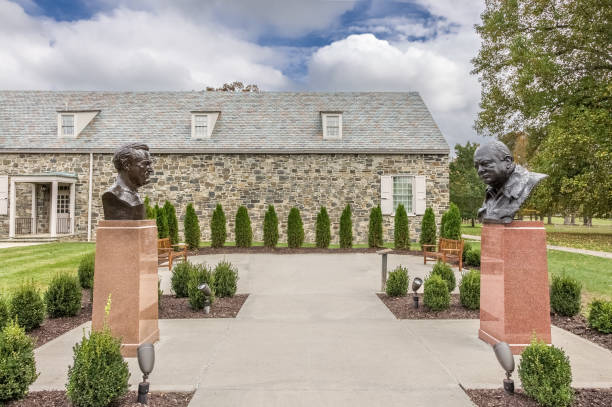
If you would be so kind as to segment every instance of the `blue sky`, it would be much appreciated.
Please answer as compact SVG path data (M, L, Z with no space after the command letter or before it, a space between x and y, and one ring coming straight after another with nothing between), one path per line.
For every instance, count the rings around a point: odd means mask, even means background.
M419 91L451 146L469 140L476 140L472 126L478 107L480 89L476 78L470 75L470 60L478 52L479 40L473 28L484 6L477 0L201 0L0 0L0 61L0 89L198 90L236 80L258 84L261 89L271 91Z

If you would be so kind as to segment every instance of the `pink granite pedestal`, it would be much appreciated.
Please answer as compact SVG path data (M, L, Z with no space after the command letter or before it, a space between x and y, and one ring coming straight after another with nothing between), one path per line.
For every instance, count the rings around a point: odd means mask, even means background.
M123 356L134 357L138 346L146 342L153 343L159 339L158 318L157 232L155 220L106 220L99 222L97 230L92 323L93 330L100 330L104 327L105 307L110 293L111 297L111 307L108 322L112 335L121 338L121 351Z
M481 285L479 338L492 345L505 340L510 346L513 354L519 354L530 342L533 335L547 343L551 343L550 305L546 245L546 232L542 222L513 221L509 224L486 224L482 226L481 245Z

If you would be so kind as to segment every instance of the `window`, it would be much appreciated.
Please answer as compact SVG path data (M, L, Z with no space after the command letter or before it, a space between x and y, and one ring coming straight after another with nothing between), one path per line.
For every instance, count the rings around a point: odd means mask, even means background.
M65 137L74 137L75 132L74 131L74 115L72 114L62 114L61 117L61 135Z
M208 115L194 115L194 138L208 138Z
M70 214L70 188L67 184L58 186L57 199L57 214Z
M407 213L413 213L413 183L414 177L410 176L393 176L393 212L395 213L399 204L403 204L405 209Z
M322 113L323 137L325 139L342 139L342 118L341 113L333 112L335 113Z

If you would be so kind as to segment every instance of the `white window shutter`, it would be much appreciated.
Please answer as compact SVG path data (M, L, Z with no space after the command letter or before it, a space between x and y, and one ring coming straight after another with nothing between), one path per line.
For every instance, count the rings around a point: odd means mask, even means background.
M383 215L393 215L393 176L381 176L381 210Z
M415 215L424 215L426 208L426 176L415 176L414 192L415 194Z
M8 213L8 176L0 176L0 215L7 215Z

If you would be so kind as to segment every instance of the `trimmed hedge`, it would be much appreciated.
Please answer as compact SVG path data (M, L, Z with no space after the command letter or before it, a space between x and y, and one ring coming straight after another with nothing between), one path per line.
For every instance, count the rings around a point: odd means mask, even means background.
M386 294L391 297L392 296L405 296L407 293L409 280L408 269L400 265L395 269L389 273L385 288Z
M53 318L69 316L74 316L78 314L81 308L81 302L82 294L80 285L77 277L66 273L62 273L53 277L47 290L44 295L44 299L49 317Z
M39 290L35 286L33 282L28 282L21 285L12 296L10 305L11 317L14 320L28 332L37 327L40 326L44 319L45 313L45 304Z
M321 248L328 248L331 240L330 221L327 211L325 207L321 207L320 211L317 216L315 228L315 237L316 247Z
M612 333L612 301L607 301L596 299L590 303L589 308L588 323L590 327L600 332L610 334Z
M408 217L405 208L403 204L399 204L397 208L395 213L394 224L394 245L396 249L410 249L409 224Z
M383 228L382 221L383 223L382 212L380 206L371 209L369 221L368 238L368 246L372 248L373 247L383 247Z
M480 301L480 272L476 270L471 270L462 277L459 288L460 292L460 301L463 306L469 309L479 309Z
M434 266L431 275L438 275L447 283L449 293L455 289L456 285L456 279L453 271L452 270L451 266L439 260Z
M0 404L12 400L21 399L27 395L29 387L37 378L33 340L25 332L23 328L14 321L10 321L5 327L0 330Z
M221 204L217 204L215 210L213 211L210 223L211 231L211 247L216 248L223 247L226 241L227 236L226 225L226 218Z
M190 203L186 206L186 211L184 221L184 229L185 241L189 249L198 249L200 244L201 233L198 218L192 204Z
M239 278L238 273L238 269L228 261L223 260L216 265L213 274L213 286L216 297L232 297L235 295L237 288L237 282Z
M304 238L303 222L302 221L299 209L293 206L290 211L288 216L287 231L288 247L293 248L299 248L303 244Z
M339 232L340 238L339 237L340 248L351 248L353 239L352 228L352 217L351 208L348 203L341 214L340 223L340 228Z
M95 252L83 256L80 261L77 273L81 287L85 289L90 289L93 287L94 279L95 257Z
M236 247L251 247L252 243L252 232L251 223L246 206L240 206L236 212L235 221L235 229Z
M421 245L429 244L434 245L436 244L436 231L435 216L432 208L427 208L424 214L421 225L421 232L419 241Z
M449 308L450 304L450 296L447 283L438 275L431 275L424 281L424 292L423 299L424 305L434 311L441 311Z
M550 289L550 301L551 309L556 313L565 316L572 316L579 313L581 305L581 283L577 280L568 276L561 276L555 275L552 279L552 283Z
M264 228L263 232L264 238L264 246L267 247L274 248L278 243L279 234L278 229L278 218L273 205L269 205L267 210L264 216Z
M519 376L525 393L543 406L556 407L562 407L571 405L573 397L573 391L571 387L572 376L570 362L563 350L547 344L534 338L529 346L524 349L518 369Z

